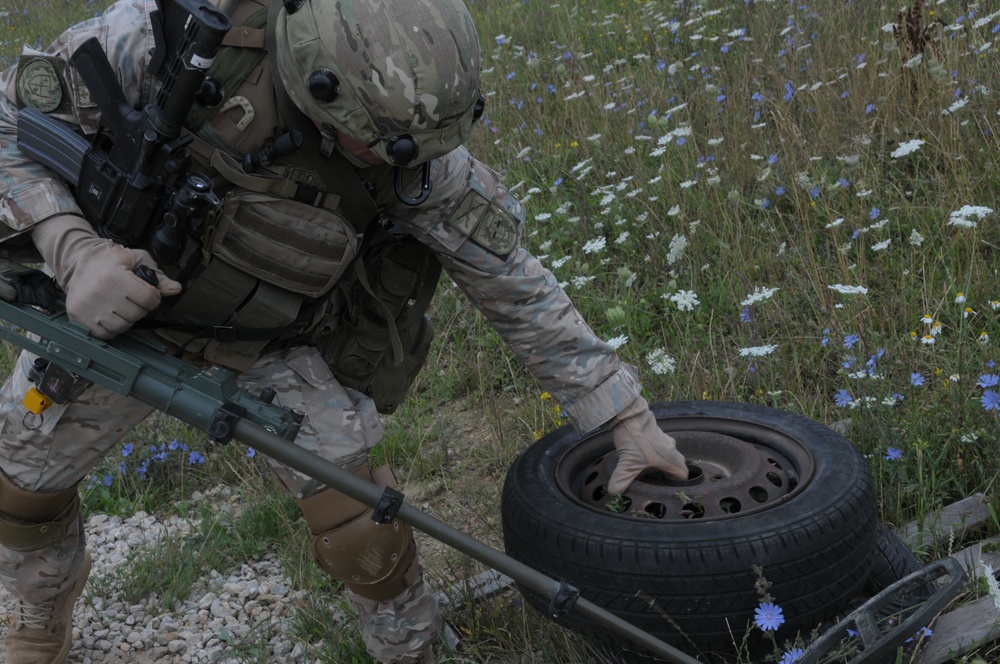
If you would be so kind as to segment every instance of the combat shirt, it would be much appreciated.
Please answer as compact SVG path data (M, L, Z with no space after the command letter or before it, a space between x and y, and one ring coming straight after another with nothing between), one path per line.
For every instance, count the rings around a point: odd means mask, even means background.
M464 292L543 387L566 409L577 429L584 433L605 424L637 398L640 388L633 370L621 362L610 346L594 334L573 305L551 272L520 245L520 223L511 250L498 254L470 238L455 217L468 190L478 180L494 182L494 200L506 200L507 210L515 220L524 221L523 207L502 188L492 171L461 147L431 163L432 192L424 203L413 207L383 196L383 216L432 249L455 285ZM68 58L88 38L98 37L121 83L126 99L137 109L147 103L156 81L146 72L154 45L150 13L157 9L153 0L122 0L112 5L104 14L67 29L44 53L26 47L21 56L21 68L35 62L30 80L13 67L0 74L0 221L6 238L16 238L36 224L58 214L81 214L69 187L50 170L20 153L15 143L18 108L30 104L90 135L99 128L100 112Z

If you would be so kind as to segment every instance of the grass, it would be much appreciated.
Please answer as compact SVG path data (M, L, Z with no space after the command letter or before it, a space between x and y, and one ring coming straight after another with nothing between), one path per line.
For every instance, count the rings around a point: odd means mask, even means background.
M996 510L998 369L1000 293L997 272L1000 139L996 106L1000 20L986 4L951 0L902 6L834 0L715 2L617 0L469 1L482 37L487 112L470 145L479 158L503 172L506 183L528 206L523 243L555 272L596 332L639 370L649 400L709 399L753 402L790 410L825 423L850 422L848 437L871 461L883 520L900 525L974 492L986 491ZM440 487L449 499L432 498L457 524L496 544L498 489L503 470L518 449L558 423L559 414L479 315L447 283L439 291L433 311L439 332L432 356L403 408L387 422L387 438L376 454L394 464L407 484ZM235 446L211 451L196 437L159 418L131 437L134 453L177 440L206 458L202 465L172 449L151 479L134 479L140 457L109 459L87 493L87 510L120 513L180 504L217 482L254 496L266 492L261 465ZM514 657L524 661L579 661L583 656L558 629L544 626L506 598L470 616L451 615L483 660ZM97 6L77 0L6 1L0 66L13 64L21 42L40 47L72 20L93 16ZM365 661L350 624L343 628L324 611L340 597L332 587L295 619L302 638L341 642L338 661ZM290 516L268 541L302 583L317 583ZM442 582L455 571L429 563L431 578ZM993 660L996 652L987 647L960 661ZM918 552L925 561L948 554L947 546ZM259 555L259 550L236 546L233 555Z

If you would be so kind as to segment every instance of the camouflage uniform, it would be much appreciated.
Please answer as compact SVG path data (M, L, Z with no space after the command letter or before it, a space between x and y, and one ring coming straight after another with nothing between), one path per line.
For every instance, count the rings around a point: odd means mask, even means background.
M588 431L605 424L636 400L640 388L631 372L583 321L551 273L516 243L524 213L519 203L500 186L496 175L461 147L431 162L432 193L419 207L404 206L392 196L391 168L358 169L362 179L379 182L378 207L395 226L431 248L451 278L501 334L505 342L545 388L565 407L579 430ZM49 89L21 84L13 68L0 75L0 238L15 246L32 226L58 214L81 214L68 187L44 167L21 154L16 145L17 110L38 95L49 104L48 114L91 133L98 128L99 114L78 74L67 64L69 55L88 37L98 37L120 79L128 102L138 109L148 101L155 82L145 73L154 41L149 16L155 8L153 1L121 0L101 16L68 29L45 53L59 60L31 60L37 53L27 48L21 58L22 68L33 61L49 75ZM0 394L0 469L18 486L28 491L52 491L76 485L129 429L149 414L151 408L94 385L72 403L47 410L40 426L26 426L26 409L19 403L28 386L26 372L32 358L23 354ZM279 403L302 410L307 416L295 442L325 458L353 470L365 464L368 450L379 441L383 430L371 399L338 383L316 349L307 344L286 348L271 344L245 362L233 363L245 388L276 387ZM375 601L353 596L362 616L362 630L371 653L382 662L410 662L433 636L440 621L436 604L422 580L391 600ZM84 537L78 523L60 543L26 555L0 546L0 578L16 596L41 601L72 584L83 557ZM516 226L509 251L499 252L461 222L463 199L473 186L492 193L494 201L501 201ZM297 498L306 498L318 490L316 483L275 462L270 463L280 481ZM249 145L270 133L275 122L259 121L247 132ZM309 178L308 168L297 168L293 154L287 171ZM257 108L256 117L278 118L274 108ZM331 296L327 319L333 318L339 303ZM207 359L226 364L224 354ZM265 60L259 76L270 76Z

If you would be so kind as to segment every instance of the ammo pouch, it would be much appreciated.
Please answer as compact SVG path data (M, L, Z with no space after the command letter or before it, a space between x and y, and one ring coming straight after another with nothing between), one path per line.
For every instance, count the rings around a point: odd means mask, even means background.
M334 375L342 385L359 391L372 398L379 413L392 413L401 402L427 357L433 336L431 321L425 313L431 301L440 273L440 264L429 248L408 235L378 229L372 242L365 241L353 274L349 273L341 284L348 303L333 329L318 335L316 344Z
M330 292L348 269L358 250L358 239L353 227L338 213L264 193L241 190L229 196L213 225L208 228L201 263L182 293L159 316L157 332L169 341L201 352L207 360L245 371L269 342L309 322L300 320L305 304ZM191 345L192 337L206 341L204 347Z

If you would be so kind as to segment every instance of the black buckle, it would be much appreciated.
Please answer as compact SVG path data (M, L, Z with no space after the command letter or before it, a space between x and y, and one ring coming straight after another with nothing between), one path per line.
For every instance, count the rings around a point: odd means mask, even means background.
M580 595L580 591L575 587L564 582L560 582L560 587L556 594L552 599L548 608L548 613L551 618L557 620L570 611L575 605Z
M239 341L239 333L233 326L214 326L212 329L212 337L216 340L222 343L234 343Z
M387 524L392 522L403 503L404 498L404 494L390 487L385 487L377 505L374 509L372 516L372 520L379 524Z

